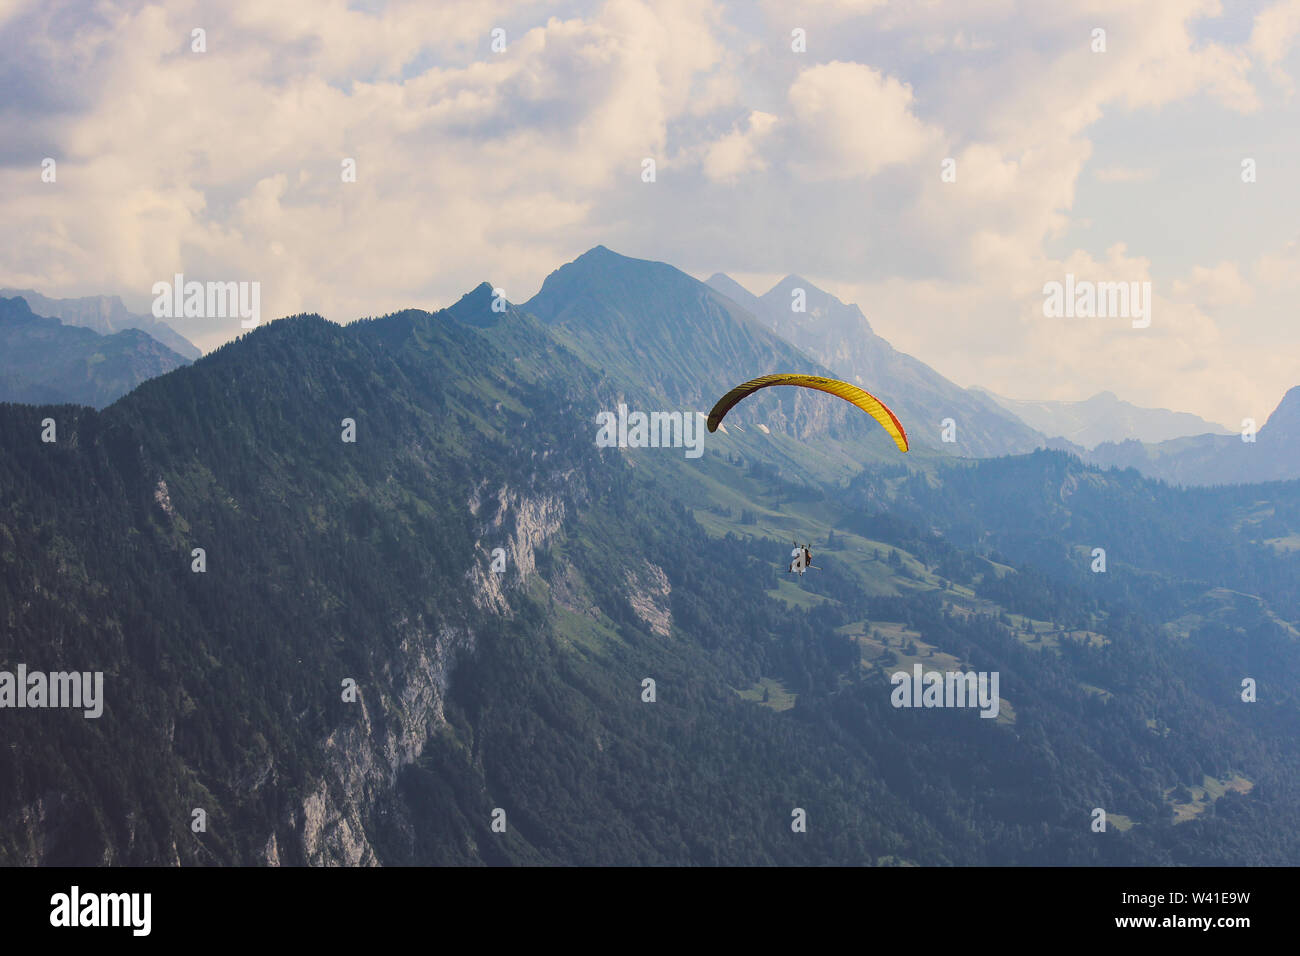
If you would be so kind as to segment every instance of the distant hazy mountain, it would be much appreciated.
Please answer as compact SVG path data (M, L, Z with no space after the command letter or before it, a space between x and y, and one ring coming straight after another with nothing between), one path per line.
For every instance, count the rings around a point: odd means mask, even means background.
M36 404L79 404L102 408L136 387L139 383L189 363L186 359L138 329L128 329L106 336L89 329L62 324L59 320L34 314L22 298L0 298L0 401Z
M1289 390L1252 442L1243 441L1239 434L1208 434L1179 438L1157 443L1143 443L1131 440L1120 443L1108 442L1099 445L1084 457L1091 462L1103 466L1132 467L1148 476L1187 486L1241 483L1253 483L1300 478L1300 389L1300 385Z
M1090 449L1104 442L1121 442L1125 441L1158 442L1194 435L1231 433L1225 427L1189 413L1140 407L1120 399L1112 392L1104 391L1086 400L1073 402L1055 401L1028 401L1008 399L981 388L975 388L1018 417L1031 427L1049 437L1062 437L1077 445Z
M858 306L844 303L799 276L788 276L762 296L754 296L726 275L716 273L706 284L754 314L761 323L847 380L853 381L889 402L916 442L980 457L1027 452L1046 444L1044 437L986 395L956 385L919 360L897 351L873 330ZM940 440L943 420L954 420L956 442L944 445ZM792 295L797 288L804 291L806 311L794 312Z
M833 371L775 333L735 301L668 264L628 258L599 245L548 276L538 294L519 308L541 320L560 340L617 384L665 409L683 408L707 412L728 389L752 377L782 371L829 375ZM760 443L771 455L784 436L801 440L783 447L797 471L816 468L815 457L847 449L857 466L875 456L896 462L899 454L882 428L849 406L804 389L776 388L752 397L728 416L728 446L737 450L761 433L752 427L760 425L770 430ZM895 403L899 396L882 387L880 398Z
M174 352L192 361L200 357L203 352L169 326L151 316L128 311L119 297L103 295L64 299L50 298L31 290L11 289L0 289L0 297L23 297L34 314L61 319L65 325L85 327L105 336L127 329L138 329L145 332Z

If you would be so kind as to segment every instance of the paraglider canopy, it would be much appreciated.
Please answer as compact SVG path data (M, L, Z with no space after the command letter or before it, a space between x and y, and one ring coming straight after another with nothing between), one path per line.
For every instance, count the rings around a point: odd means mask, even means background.
M845 400L871 415L891 436L901 452L907 452L909 447L908 439L902 425L890 409L877 398L859 387L849 383L820 376L786 373L768 375L753 379L734 388L721 398L708 415L707 426L709 432L715 432L731 408L754 392L767 387L782 385L803 387L823 391Z

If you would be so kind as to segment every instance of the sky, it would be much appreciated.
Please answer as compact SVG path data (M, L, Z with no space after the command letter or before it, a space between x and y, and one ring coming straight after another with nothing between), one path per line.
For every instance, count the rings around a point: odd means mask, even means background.
M1300 376L1300 1L1080 0L1068 4L963 0L758 2L315 2L132 3L0 0L0 283L57 297L117 294L135 311L150 311L154 284L181 272L188 280L260 282L263 318L313 311L340 322L408 307L445 307L485 279L521 303L559 266L599 243L629 256L666 261L701 279L724 271L758 294L793 272L862 309L876 332L963 386L979 385L1011 398L1079 400L1106 389L1131 402L1192 412L1236 428L1246 416L1262 421ZM1151 324L1139 329L1126 317L1044 316L1045 284L1075 281L1151 283ZM238 318L176 320L175 327L206 351L241 333Z

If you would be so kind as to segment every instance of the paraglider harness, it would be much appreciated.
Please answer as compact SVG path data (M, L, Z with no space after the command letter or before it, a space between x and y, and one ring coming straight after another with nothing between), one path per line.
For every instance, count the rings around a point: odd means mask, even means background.
M812 555L808 545L800 546L796 544L791 553L792 557L789 568L789 573L797 573L801 575L805 572L807 568L811 567Z

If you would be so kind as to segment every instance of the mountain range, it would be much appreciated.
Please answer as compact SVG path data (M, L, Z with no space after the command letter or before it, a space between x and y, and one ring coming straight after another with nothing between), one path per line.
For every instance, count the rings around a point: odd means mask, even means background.
M1300 390L1300 386L1290 389L1255 434L1208 434L1172 439L1154 444L1134 441L1102 443L1084 455L1088 461L1107 467L1132 467L1146 475L1176 484L1199 485L1250 483L1293 479L1300 475Z
M789 275L762 296L755 296L727 275L717 273L706 284L743 307L767 327L841 376L869 389L897 411L918 443L968 457L992 457L1048 448L1066 450L1102 467L1133 467L1148 476L1186 486L1283 480L1300 477L1300 456L1294 452L1300 431L1296 429L1292 395L1286 396L1254 443L1244 443L1225 427L1186 413L1138 407L1106 391L1082 402L1025 401L1006 399L978 387L962 388L918 360L896 350L873 331L858 306L848 305L799 276ZM952 421L954 442L942 442L941 423Z
M693 459L677 448L602 448L595 416L622 403L643 410L705 410L724 388L764 370L834 371L781 338L734 300L672 268L596 248L554 272L531 301L497 308L488 282L437 314L411 310L340 326L311 315L280 319L137 388L106 409L0 404L0 670L103 672L103 716L58 709L0 709L8 746L0 749L0 862L8 864L397 864L1294 865L1300 861L1300 481L1184 490L1052 450L972 462L921 445L903 457L875 424L842 403L793 388L747 400ZM893 675L915 669L999 674L1001 705L994 720L970 709L896 707ZM799 578L785 570L791 541L810 542L817 570ZM41 441L44 418L56 418L58 441Z
M1043 446L1045 437L987 396L959 387L919 360L898 351L873 331L858 306L847 305L798 276L788 276L762 296L754 296L724 274L716 274L706 284L741 305L764 325L836 373L876 394L910 425L909 435L921 444L971 457L1024 453ZM945 444L941 437L946 419L953 420L955 441Z
M24 298L0 298L0 401L40 404L83 404L98 408L108 405L143 382L189 362L142 330L131 328L105 335L88 328L64 324L58 319L33 314Z
M130 329L135 329L145 332L172 351L191 361L197 359L203 352L165 323L151 316L130 312L118 296L99 295L76 298L50 298L32 290L4 288L0 290L0 298L22 297L34 314L60 319L65 325L84 327L106 336Z
M1277 423L1261 446L1248 441L1244 450L1231 443L1229 429L1187 413L1135 406L1106 391L1081 402L1012 400L976 386L964 389L875 334L862 311L796 275L788 276L759 297L720 272L704 283L715 295L711 298L689 277L664 263L654 264L656 281L672 277L663 288L605 289L601 297L562 316L552 308L556 290L573 281L588 281L593 263L624 259L600 245L555 273L524 308L552 326L553 333L563 337L570 323L587 336L603 325L598 354L583 356L603 369L606 356L636 354L636 336L657 342L653 353L638 355L639 379L653 385L646 397L708 406L711 394L752 372L732 359L752 343L754 321L795 349L773 344L761 355L766 368L810 371L849 379L874 391L900 414L916 447L964 457L991 457L1048 448L1068 451L1102 467L1132 467L1149 476L1182 485L1255 482L1300 477L1300 463ZM10 362L4 397L106 404L144 379L175 367L169 359L141 364L134 372L113 373L110 387L87 390L85 368L42 359L39 348L26 353L21 369ZM128 312L115 295L56 300L23 290L37 312L111 336L118 329L141 328L185 357L196 358L201 352L162 322ZM699 341L686 342L666 319L706 301L716 321L709 326L719 338L706 361L694 354ZM786 431L787 417L797 405L802 415L821 408L796 392L762 429ZM847 412L830 410L836 428L862 428ZM776 399L769 393L746 406L746 412L766 410ZM581 352L581 337L569 341Z
M1136 441L1153 444L1190 436L1230 433L1225 427L1189 413L1140 407L1119 399L1113 392L1104 391L1083 401L1029 401L1008 399L975 387L1045 436L1062 438L1074 445L1090 450L1105 442Z

